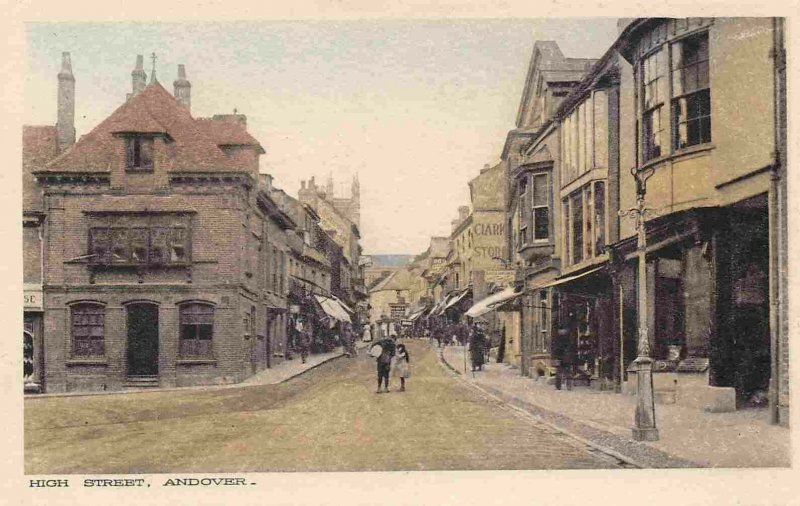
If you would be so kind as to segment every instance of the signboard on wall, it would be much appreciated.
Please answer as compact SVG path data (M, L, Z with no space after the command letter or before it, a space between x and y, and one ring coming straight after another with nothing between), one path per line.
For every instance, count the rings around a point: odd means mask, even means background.
M24 284L23 303L24 310L43 310L43 297L42 286L37 284Z

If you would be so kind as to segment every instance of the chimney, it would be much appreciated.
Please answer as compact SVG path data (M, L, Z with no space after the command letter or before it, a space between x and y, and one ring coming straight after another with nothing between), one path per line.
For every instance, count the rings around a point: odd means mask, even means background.
M131 72L132 80L132 92L131 96L136 96L140 92L146 87L146 82L147 76L143 68L143 55L137 55L136 61L136 65L135 69Z
M178 78L174 82L174 96L178 102L190 111L191 109L190 105L191 101L191 85L186 76L185 64L178 64Z
M306 188L306 182L305 180L301 180L301 190L305 190Z
M69 52L62 52L62 67L58 75L57 118L56 128L57 132L57 144L59 153L64 151L70 147L75 143L76 133L74 125L75 103L74 90L75 92L75 79L72 72L71 61Z
M459 226L461 222L461 220L457 219L453 220L451 220L451 234L454 233Z
M484 164L483 169L481 169L480 174L482 174L491 169L489 164Z
M459 216L459 221L464 221L469 215L470 214L470 210L469 206L459 206L458 210Z

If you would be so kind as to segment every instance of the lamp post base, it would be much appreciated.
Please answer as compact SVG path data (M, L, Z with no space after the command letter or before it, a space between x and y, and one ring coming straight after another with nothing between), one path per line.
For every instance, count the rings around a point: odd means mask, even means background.
M632 431L633 439L636 441L655 441L659 440L658 428L653 427L651 428L633 428Z
M654 396L652 372L652 359L645 356L640 356L633 362L637 377L637 403L635 417L635 426L632 430L634 440L639 441L655 441L659 439L655 418Z

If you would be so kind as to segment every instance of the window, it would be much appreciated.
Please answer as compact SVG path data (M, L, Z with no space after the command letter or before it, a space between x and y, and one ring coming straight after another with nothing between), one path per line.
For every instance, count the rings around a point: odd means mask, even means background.
M126 148L126 169L153 169L153 139L137 136L125 138Z
M682 40L672 45L672 72L673 94L672 109L673 149L679 149L711 141L711 121L709 75L708 34L702 33Z
M533 240L547 240L549 237L549 195L548 178L547 174L538 174L533 177L533 197L532 201L533 213Z
M72 354L76 357L101 357L105 355L104 340L104 307L98 304L84 303L72 306L71 311L72 337Z
M539 290L539 306L540 316L539 314L540 332L538 338L538 347L540 352L546 352L548 347L547 345L550 328L550 310L548 304L548 290Z
M179 317L180 325L180 344L179 352L182 357L210 357L212 354L212 345L214 309L212 305L197 303L190 303L181 305Z
M90 263L95 264L149 265L169 264L180 265L187 263L190 259L189 250L189 230L184 227L92 227L89 231L89 245Z
M663 103L663 95L661 89L663 81L662 76L662 49L658 51L645 59L642 63L641 73L642 91L642 139L643 143L642 154L644 162L663 155L662 145L663 130L661 126L661 107Z
M603 253L605 249L605 183L601 181L595 182L594 191L594 218L595 224L594 228L595 232L595 255L599 255Z
M572 232L571 236L572 240L570 249L572 253L572 263L577 264L583 260L583 192L579 191L570 197L570 201Z

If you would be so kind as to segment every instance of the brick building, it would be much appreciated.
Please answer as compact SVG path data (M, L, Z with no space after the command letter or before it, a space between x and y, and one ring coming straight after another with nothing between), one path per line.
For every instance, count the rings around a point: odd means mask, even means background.
M237 382L280 359L286 347L287 244L285 231L296 225L271 199L268 182L259 178L259 157L265 150L246 130L246 117L235 114L197 120L190 113L191 87L182 64L171 96L152 74L148 85L140 56L132 75L132 90L127 101L74 145L74 79L67 53L59 77L57 126L24 128L26 196L26 223L35 224L33 217L46 216L41 253L44 316L33 340L37 377L46 392L114 390L132 386L178 386ZM25 270L36 271L35 234L26 229Z

